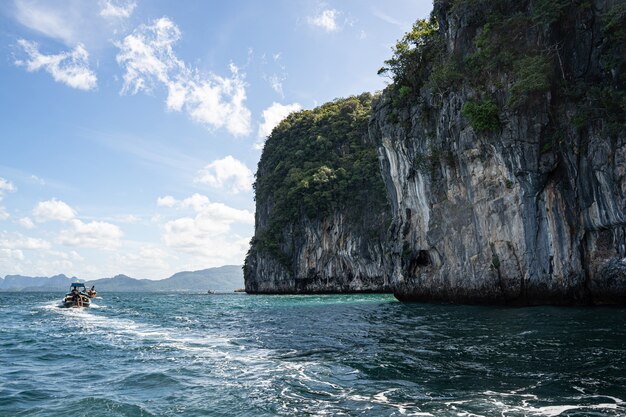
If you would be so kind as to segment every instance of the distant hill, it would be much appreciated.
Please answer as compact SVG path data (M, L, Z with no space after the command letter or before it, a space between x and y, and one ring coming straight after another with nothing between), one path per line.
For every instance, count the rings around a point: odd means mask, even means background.
M8 275L4 278L0 278L0 291L52 291L62 288L67 289L70 283L78 281L78 280L75 276L70 278L62 274L49 277L31 277L19 275Z
M186 271L177 273L168 278L160 280L136 279L122 274L111 278L104 278L93 280L79 280L89 287L94 285L98 291L106 292L125 291L183 292L205 292L209 290L221 292L231 292L238 288L242 288L244 284L241 266L229 265L213 268L196 271ZM75 277L68 277L62 274L51 277L32 277L17 275L8 275L4 278L0 278L0 291L63 291L67 290L71 282L80 281Z
M124 291L128 290L135 291L141 290L146 291L160 291L164 292L175 291L182 291L186 292L195 291L205 292L209 289L216 291L233 291L234 289L243 287L243 274L241 266L221 266L223 267L213 268L203 270L179 272L166 279L161 280L135 279L122 274L111 278L106 278L85 282L89 286L94 285L98 291Z

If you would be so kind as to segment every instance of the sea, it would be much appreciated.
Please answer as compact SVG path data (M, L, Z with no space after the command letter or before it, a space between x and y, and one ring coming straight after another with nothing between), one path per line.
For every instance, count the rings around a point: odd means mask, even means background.
M474 416L626 416L626 308L566 308L548 307L516 308L426 304L402 304L389 295L259 296L242 294L130 294L102 292L89 309L60 309L61 293L0 293L0 416Z

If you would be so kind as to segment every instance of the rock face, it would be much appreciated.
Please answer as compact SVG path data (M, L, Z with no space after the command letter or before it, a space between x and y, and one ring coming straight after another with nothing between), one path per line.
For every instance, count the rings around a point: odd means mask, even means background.
M375 104L370 125L370 138L379 145L382 172L392 207L393 220L389 236L391 288L399 300L526 304L626 303L626 140L623 101L612 117L606 112L580 121L581 109L589 103L593 113L601 104L590 91L596 88L624 101L624 64L602 58L613 53L607 27L610 16L624 20L624 1L593 0L582 12L579 7L563 8L560 20L526 28L514 47L553 50L548 55L551 74L548 85L529 93L521 107L511 105L515 82L512 72L494 71L481 87L461 75L446 91L437 90L432 84L422 83L417 97L403 105L394 104L391 88ZM447 57L454 56L464 62L487 48L485 35L480 48L472 41L497 26L472 17L471 10L454 7L449 1L435 2L435 13ZM483 130L473 127L464 110L467 103L488 96L498 105L497 127ZM499 2L514 15L529 16L533 11L531 2ZM581 86L584 91L574 95L564 86Z
M384 240L384 233L372 239L364 229L347 221L344 213L335 212L321 220L312 220L305 218L283 231L286 243L280 249L285 253L295 253L294 258L286 265L275 257L261 252L253 245L248 255L244 272L247 293L343 293L366 292L389 292L385 265ZM383 224L381 217L371 219L377 224ZM257 212L257 218L264 215Z
M368 142L367 129L372 99L370 94L360 96L332 102L313 110L296 113L290 116L277 127L267 141L259 164L255 186L256 196L255 234L244 267L245 290L249 293L313 293L380 292L389 291L386 263L386 231L391 221L374 145Z
M431 20L419 22L399 44L392 59L385 61L394 81L374 102L361 150L376 145L385 191L378 191L372 181L359 187L351 182L348 194L329 194L326 188L312 192L318 177L340 181L338 167L320 164L315 153L326 148L325 136L302 128L302 118L292 118L281 124L267 142L257 173L256 231L244 270L247 291L276 293L378 291L390 288L399 300L530 305L539 304L626 304L626 0L436 0ZM290 168L309 165L309 174L286 170L281 159L305 150L305 156ZM310 195L343 196L342 204L328 208L324 199L311 202ZM315 126L340 124L355 117L313 118ZM368 204L369 197L385 193L390 207L391 222L382 204ZM291 149L276 153L288 132L292 132ZM310 136L308 142L292 142L304 132ZM346 107L335 114L347 116L353 111ZM335 142L335 152L346 152Z

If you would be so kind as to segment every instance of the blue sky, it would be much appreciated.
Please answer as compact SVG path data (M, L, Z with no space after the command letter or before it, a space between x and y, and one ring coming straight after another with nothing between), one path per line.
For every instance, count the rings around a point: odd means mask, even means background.
M84 278L98 278L122 273L141 278L163 278L179 271L242 263L254 225L253 177L266 134L291 111L314 107L332 99L384 88L386 81L375 73L391 53L391 47L417 18L427 17L433 5L428 0L352 1L262 1L52 0L14 0L0 4L0 101L0 274L48 275L63 273Z

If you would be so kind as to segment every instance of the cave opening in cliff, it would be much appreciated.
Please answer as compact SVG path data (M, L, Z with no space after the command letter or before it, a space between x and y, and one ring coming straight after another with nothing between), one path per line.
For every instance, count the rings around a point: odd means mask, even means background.
M429 265L431 263L429 254L427 250L419 250L415 255L413 261L413 265L417 267L425 267Z

